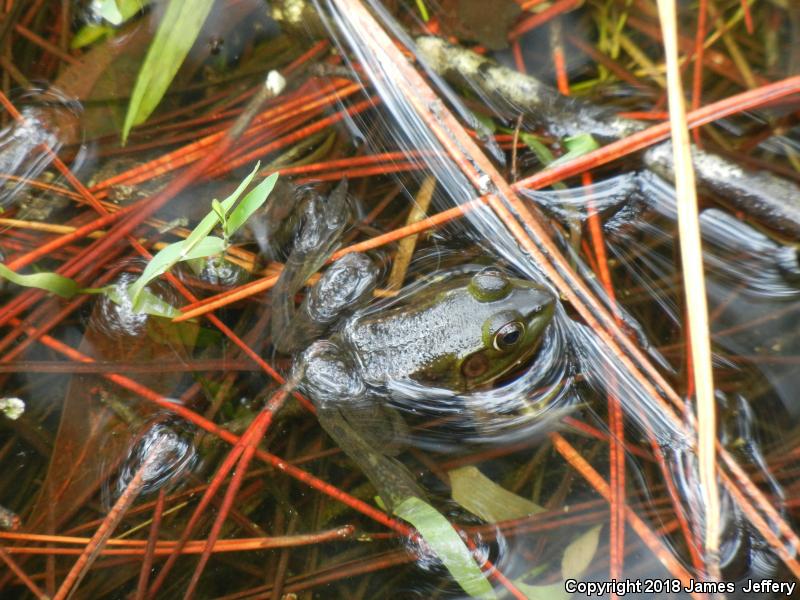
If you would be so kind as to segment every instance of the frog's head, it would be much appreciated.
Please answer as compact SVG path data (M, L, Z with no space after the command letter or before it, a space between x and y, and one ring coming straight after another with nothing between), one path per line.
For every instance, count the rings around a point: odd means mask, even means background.
M555 299L551 292L539 284L529 281L510 277L495 267L488 267L472 276L466 288L470 300L477 309L474 314L481 319L481 343L479 348L460 361L460 372L467 389L488 384L507 373L533 355L539 347L545 330L554 315Z

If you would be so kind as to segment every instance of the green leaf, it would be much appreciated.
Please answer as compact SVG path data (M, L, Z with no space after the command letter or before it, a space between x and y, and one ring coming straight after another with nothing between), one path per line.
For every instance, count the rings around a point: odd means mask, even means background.
M203 218L186 239L183 243L186 244L187 252L209 234L220 221L216 213L213 210ZM234 192L223 201L219 203L226 215L231 209L236 201L252 181L260 166L260 162L258 162L251 173L239 184Z
M278 177L278 173L273 173L247 194L233 210L230 214L225 225L226 230L226 234L230 237L244 225L247 221L265 202L274 188Z
M567 149L566 153L557 159L551 162L548 166L553 167L565 163L594 150L600 147L597 141L589 134L580 134L580 135L564 138L563 142Z
M55 294L65 298L72 298L79 290L79 286L74 280L51 272L46 272L24 275L19 274L13 271L3 264L0 264L0 276L20 286L38 288Z
M479 469L474 466L466 466L449 472L453 500L472 513L489 523L494 523L507 520L520 518L541 512L546 509L526 499L503 488L481 473Z
M206 239L214 228L219 222L219 218L212 208L197 225L186 239L177 243L181 244L181 249L185 256L189 254L196 246Z
M545 585L530 585L521 580L534 576L543 570L539 567L514 581L515 586L524 593L528 600L569 600L573 595L565 591L565 580L579 578L589 566L597 550L599 542L599 535L602 525L597 525L586 531L568 545L562 557L561 571L562 581Z
M599 535L603 525L596 525L585 532L572 542L569 545L565 550L562 560L561 570L564 580L577 578L588 568L592 561L597 550L599 542Z
M113 25L118 26L140 11L152 1L150 0L96 0L92 3L91 7L95 15L107 21Z
M219 254L224 251L225 248L224 239L214 236L208 236L187 252L183 250L181 254L183 260L199 259Z
M490 135L497 131L497 126L492 118L486 115L475 112L470 113L482 127L483 126L485 134Z
M189 335L183 331L185 329L194 328L194 332L189 331L194 337L194 343L197 348L219 348L224 336L218 330L201 327L195 323L188 321L178 323L181 327L182 338L186 339Z
M224 240L217 237L209 236L201 240L185 253L184 248L187 240L168 245L156 254L147 265L142 274L129 288L129 293L137 310L139 309L139 302L140 296L146 285L180 261L201 258L221 253L225 247Z
M224 227L226 223L226 214L220 202L213 198L211 203L213 212L215 213L219 220L219 221Z
M550 150L534 135L524 132L519 132L519 138L528 148L534 152L539 160L543 165L548 166L554 161L554 157Z
M129 293L133 299L134 305L138 308L139 295L148 283L181 261L189 261L219 254L225 250L225 240L208 235L221 220L217 210L224 216L230 211L236 201L253 179L260 166L260 162L255 165L253 170L239 185L233 193L221 202L212 200L212 210L202 219L185 240L168 245L155 255L148 264L142 274L130 287Z
M154 279L168 270L175 264L180 261L182 247L186 240L171 244L159 251L149 262L140 276L130 287L128 291L134 303L137 304L139 296L147 284Z
M160 102L189 51L194 43L215 0L170 0L141 68L133 91L123 127L122 140L124 144L132 127L145 121Z
M139 293L136 309L137 312L170 319L174 318L183 313L161 298L146 289L142 289ZM130 299L126 299L121 296L119 286L111 286L105 287L104 294L116 304L122 306L130 302Z
M416 4L422 18L426 23L430 20L430 16L426 5L423 0L416 0Z
M473 597L496 598L493 588L481 571L464 542L447 519L433 507L419 498L411 496L402 501L394 510L395 514L413 525L466 593Z
M258 161L251 172L247 175L237 187L234 192L221 202L226 214L228 214L235 203L244 191L250 184L260 168L260 161Z
M591 134L586 133L564 138L563 142L569 152L577 154L584 154L599 148L599 144L593 137Z
M107 25L89 24L80 28L70 41L70 49L79 49L90 45L99 40L113 35L115 29Z

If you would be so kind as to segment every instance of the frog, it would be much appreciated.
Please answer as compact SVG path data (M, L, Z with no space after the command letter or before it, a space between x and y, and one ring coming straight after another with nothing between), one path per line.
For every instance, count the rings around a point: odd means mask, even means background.
M308 278L328 260L342 236L348 220L347 181L343 182L325 199L316 196L305 203L301 228L273 292L272 340L277 352L296 355L293 379L314 406L321 426L373 484L385 506L390 509L410 496L425 497L409 470L395 456L397 449L392 441L403 437L405 423L399 412L390 406L391 395L405 382L465 394L490 386L535 356L554 314L556 297L540 283L514 277L495 265L440 274L426 285L419 285L383 310L367 307L379 278L379 269L366 254L351 251L334 262L308 291L297 309L293 300Z

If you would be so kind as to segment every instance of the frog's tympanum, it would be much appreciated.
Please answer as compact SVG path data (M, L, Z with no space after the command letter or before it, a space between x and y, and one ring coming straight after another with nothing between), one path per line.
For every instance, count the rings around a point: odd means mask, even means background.
M402 302L384 311L352 312L369 298L379 273L369 258L359 253L348 254L333 264L307 294L299 310L294 310L293 297L307 279L328 258L347 221L346 186L342 183L326 201L315 199L306 204L305 222L274 292L273 338L276 349L283 352L304 351L299 355L300 387L316 406L320 423L371 480L389 509L408 496L423 496L410 473L391 455L392 437L405 426L399 414L386 407L392 384L406 380L464 393L487 386L531 357L536 352L544 330L553 316L554 296L539 284L511 277L493 266L474 273L457 274L408 295Z

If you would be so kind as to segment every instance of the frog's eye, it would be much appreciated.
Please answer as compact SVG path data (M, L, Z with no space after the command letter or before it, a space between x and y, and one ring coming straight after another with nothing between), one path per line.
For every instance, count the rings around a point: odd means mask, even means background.
M469 379L473 379L479 377L485 373L489 366L489 360L483 353L479 352L468 357L463 363L461 367L461 371L464 376Z
M499 351L504 351L512 348L522 340L525 332L525 327L523 323L515 321L504 324L495 334L493 340L493 347Z
M481 302L489 302L498 300L505 297L509 292L511 288L511 284L506 274L494 267L486 267L474 275L469 285L469 290L476 299Z

